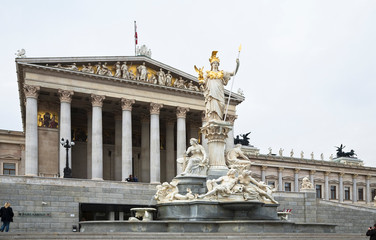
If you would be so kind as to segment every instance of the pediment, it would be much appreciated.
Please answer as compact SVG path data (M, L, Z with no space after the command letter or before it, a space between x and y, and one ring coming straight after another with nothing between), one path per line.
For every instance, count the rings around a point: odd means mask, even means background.
M3 160L21 160L20 157L17 157L13 155L9 154L3 154L5 155L0 155L0 159Z
M37 69L40 71L46 71L50 74L55 73L74 75L91 78L100 79L104 81L109 80L120 82L124 82L124 84L136 84L141 86L188 92L189 93L203 95L202 90L199 85L197 77L184 72L145 56L132 56L128 57L75 57L53 58L16 58L19 70L26 68ZM245 100L243 96L232 92L231 97L232 101L239 103ZM225 95L229 96L229 91L225 89Z

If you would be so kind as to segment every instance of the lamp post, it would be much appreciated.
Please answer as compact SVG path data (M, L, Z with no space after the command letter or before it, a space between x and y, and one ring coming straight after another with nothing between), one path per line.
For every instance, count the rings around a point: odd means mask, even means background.
M63 137L61 140L61 144L65 149L66 147L66 167L64 169L64 178L72 178L72 171L70 167L69 166L69 148L73 147L75 144L73 141L69 142L69 141L67 138L65 141Z

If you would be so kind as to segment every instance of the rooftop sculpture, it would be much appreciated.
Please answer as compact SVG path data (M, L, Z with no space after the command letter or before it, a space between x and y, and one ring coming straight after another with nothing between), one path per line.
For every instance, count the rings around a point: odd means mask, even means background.
M350 150L350 152L344 152L343 150L346 146L345 147L342 143L339 147L335 147L337 148L336 152L337 150L337 158L343 157L356 158L355 155L356 157L356 155L353 149Z

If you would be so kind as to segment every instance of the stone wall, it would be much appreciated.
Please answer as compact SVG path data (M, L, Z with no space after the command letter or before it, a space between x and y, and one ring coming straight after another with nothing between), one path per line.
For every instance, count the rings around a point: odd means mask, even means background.
M34 232L38 231L43 232L72 232L72 225L78 225L79 219L79 203L123 204L148 205L151 203L151 198L155 192L155 185L140 183L133 183L72 179L50 178L29 177L7 176L0 176L0 202L2 206L5 201L10 201L15 214L14 221L11 225L11 232ZM40 216L27 216L31 214L36 214Z
M316 199L316 193L289 192L278 192L274 194L275 198L280 204L279 210L288 209L292 209L292 215L289 216L289 219L294 222L320 223L337 224L336 232L341 233L354 233L365 234L369 226L372 226L376 221L376 208L361 206L351 204L334 202Z

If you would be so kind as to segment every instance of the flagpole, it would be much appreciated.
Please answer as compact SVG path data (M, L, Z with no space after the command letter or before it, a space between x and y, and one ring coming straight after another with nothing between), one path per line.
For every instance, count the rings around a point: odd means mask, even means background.
M135 34L134 38L135 36L135 55L136 57L136 52L137 40L138 42L137 37L138 39L137 32L136 21L134 21L134 26Z
M233 86L235 80L236 72L235 74L232 81L231 86L231 87L228 99L225 113L224 120L225 121L226 121L227 113L228 113L228 109L231 97ZM238 51L238 55L237 59L239 59L241 50L241 46L240 44Z

